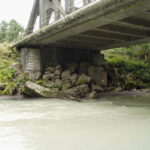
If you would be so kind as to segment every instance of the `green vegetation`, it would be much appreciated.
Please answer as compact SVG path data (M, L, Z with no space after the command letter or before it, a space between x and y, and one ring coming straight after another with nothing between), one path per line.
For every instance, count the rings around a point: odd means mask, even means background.
M8 88L6 87L10 85L9 84L13 81L13 75L15 71L16 70L14 70L8 67L11 65L11 64L15 62L14 58L13 60L14 56L14 55L10 48L9 44L7 43L2 43L4 44L0 44L0 94L6 94L7 92L5 88Z
M136 89L149 88L150 86L150 44L145 44L141 45L138 45L127 48L123 48L113 49L107 51L103 51L104 55L105 53L106 64L106 68L108 72L108 79L109 87L113 88L112 89L116 87L121 87L123 91L124 90L130 90L136 88Z
M24 30L22 26L18 24L15 20L11 20L11 21L7 23L8 22L2 21L0 24L0 43L5 42L5 41L10 42L16 39L16 37L17 39L19 35L20 37L22 33L23 35Z
M20 89L24 84L27 78L23 73L22 73L20 64L19 59L19 52L10 48L10 44L9 44L6 42L0 44L0 95L12 95L18 93L16 92L21 92Z
M0 82L6 82L10 79L12 79L12 76L14 72L14 70L10 69L9 68L10 64L14 63L15 61L12 56L13 54L10 48L8 43L2 43L4 44L0 44Z
M19 61L19 53L16 51L11 49L9 43L13 41L17 38L23 34L24 30L22 26L18 24L15 20L11 20L10 22L2 21L0 24L0 95L12 95L19 91L20 87L21 84L25 83L25 76L21 71L21 67Z

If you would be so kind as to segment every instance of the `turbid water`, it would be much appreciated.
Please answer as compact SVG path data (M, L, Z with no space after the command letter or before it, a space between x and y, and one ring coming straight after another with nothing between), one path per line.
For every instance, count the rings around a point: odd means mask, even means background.
M98 100L91 100L80 102L63 100L55 99L43 99L13 100L1 98L0 103L0 150L150 150L150 95L124 96L115 96L103 97Z

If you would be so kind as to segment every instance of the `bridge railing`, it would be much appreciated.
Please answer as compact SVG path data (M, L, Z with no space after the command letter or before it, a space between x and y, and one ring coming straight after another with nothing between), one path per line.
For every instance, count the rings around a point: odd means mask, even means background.
M67 15L74 12L91 3L97 0L35 0L32 11L30 17L28 25L26 30L25 35L28 35L38 30L38 29L48 25L60 19L61 19Z

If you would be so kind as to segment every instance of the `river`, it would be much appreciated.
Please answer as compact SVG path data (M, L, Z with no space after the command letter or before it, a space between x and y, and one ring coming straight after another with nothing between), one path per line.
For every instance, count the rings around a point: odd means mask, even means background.
M0 150L150 150L150 94L144 95L118 96L113 96L103 97L97 100L86 100L81 102L64 100L54 99L10 99L12 98L7 99L1 98L0 101Z

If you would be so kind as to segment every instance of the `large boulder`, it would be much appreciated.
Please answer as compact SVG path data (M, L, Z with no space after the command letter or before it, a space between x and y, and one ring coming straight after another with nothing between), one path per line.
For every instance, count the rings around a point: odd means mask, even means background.
M61 89L63 84L62 80L58 79L57 78L55 82L56 88L57 86L60 90Z
M90 66L88 69L88 74L91 78L91 80L95 82L97 84L103 87L107 87L107 73L106 72L102 67Z
M64 91L68 89L72 86L70 82L69 81L62 84L62 91Z
M48 71L44 73L43 78L45 80L51 79L50 78L50 74L52 73Z
M72 84L75 84L77 80L78 77L79 76L75 73L71 75L70 80Z
M47 69L46 67L46 72L53 73L54 73L55 69L55 67L48 67Z
M63 81L68 80L70 80L71 74L70 70L66 70L62 72L61 77Z
M83 73L80 75L79 76L77 81L77 85L88 84L91 80L91 78L85 74Z
M103 92L104 90L101 86L97 85L92 85L92 91Z
M47 70L44 72L43 79L47 79L46 80L50 79L52 75L54 75L55 68L53 67L49 67L45 69Z
M83 97L89 92L89 88L88 85L84 84L84 85L77 86L73 88L69 89L65 91L64 92L65 96L69 98L71 98L76 97L74 98L78 97L81 98L79 97Z
M55 73L55 79L60 79L61 74L61 70L56 70Z
M34 97L42 97L49 98L58 97L59 93L58 89L56 88L49 89L36 84L32 82L26 82L25 85L25 89L24 87L23 93L29 96Z
M78 87L79 93L80 91L80 96L83 97L89 92L89 88L87 84L83 84L85 85L81 85Z
M49 80L45 80L42 82L42 86L46 87L47 88L52 88L54 86L55 82Z
M56 75L54 74L56 73L51 73L50 76L50 80L52 81L56 81L54 80L58 79Z
M89 93L86 95L87 100L88 99L93 99L98 98L98 93L95 91L93 91Z
M62 82L63 83L60 79L56 79L55 81L44 80L42 83L42 87L43 86L47 88L58 88L60 90L62 86Z
M61 75L61 71L62 70L59 69L55 70L55 75L61 76L59 75Z

